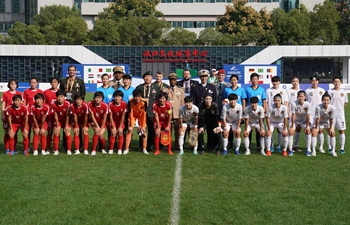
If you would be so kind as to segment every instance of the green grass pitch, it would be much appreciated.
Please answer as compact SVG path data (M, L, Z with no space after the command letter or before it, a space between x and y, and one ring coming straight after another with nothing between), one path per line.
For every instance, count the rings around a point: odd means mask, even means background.
M77 155L68 156L63 153L57 156L25 156L20 153L10 158L4 154L3 133L1 128L0 135L0 163L2 171L0 177L0 224L141 224L171 224L170 220L177 154L171 156L163 152L159 156L144 155L137 151L138 147L137 135L133 135L132 152L127 155L103 155L99 153L95 156ZM334 157L330 155L318 153L317 157L306 157L304 135L301 140L302 153L295 153L293 157L285 157L276 153L269 157L260 156L252 146L252 156L237 156L230 152L226 157L208 153L201 155L192 155L186 140L185 153L182 157L182 165L179 216L179 224L349 224L350 208L350 152L346 145L347 154ZM18 149L23 151L20 141ZM347 142L350 141L349 137L346 131ZM346 126L350 127L348 118Z

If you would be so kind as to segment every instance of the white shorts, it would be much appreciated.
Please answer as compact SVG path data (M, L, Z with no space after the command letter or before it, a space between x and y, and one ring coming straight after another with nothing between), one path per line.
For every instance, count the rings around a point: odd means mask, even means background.
M270 130L274 131L275 128L277 128L280 133L282 133L284 129L284 123L270 123Z
M235 130L236 130L237 126L237 122L233 123L226 123L226 127L225 125L224 130L229 131L230 129ZM240 128L239 129L240 131Z
M260 132L260 127L259 123L250 123L247 125L247 129L248 133L254 128L259 132ZM264 127L263 128L264 130Z
M345 116L342 116L342 118L339 118L333 119L334 125L335 128L340 131L342 130L346 130L346 125Z
M313 128L315 124L315 118L314 117L310 115L310 127Z
M306 127L306 121L302 122L294 122L294 126L293 129L295 130L297 126L297 125L301 125L299 126L303 129L307 128ZM289 126L291 129L291 123L290 121Z
M190 128L194 128L196 126L191 122L187 123L182 123L182 127L185 127L186 130L189 125Z
M326 122L319 122L319 129L326 129L330 128L330 125L328 121ZM333 125L334 127L334 124Z

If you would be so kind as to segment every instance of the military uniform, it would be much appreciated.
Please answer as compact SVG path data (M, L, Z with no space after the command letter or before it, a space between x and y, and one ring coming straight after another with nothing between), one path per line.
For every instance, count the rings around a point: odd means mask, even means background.
M114 77L114 79L109 82L109 86L115 89L116 90L120 89L118 88L124 86L123 81L123 79L122 78L118 80ZM124 74L124 70L123 67L119 66L117 66L113 68L113 74L117 73L119 72Z
M206 83L205 85L198 83L199 84L195 84L191 90L191 96L193 96L193 103L197 106L199 106L200 103L203 102L206 95L209 94L212 96L213 100L213 102L217 102L217 92L215 86L211 84ZM205 70L204 72L200 73L200 76L208 76L208 74Z
M72 83L72 78L68 77L60 80L60 90L67 92L66 93L66 99L71 102L75 101L74 100L74 96L78 93L84 97L85 97L86 93L85 85L84 80L83 80L79 78L75 77L73 82Z
M164 89L166 92L169 87L169 85L163 82L158 83L154 82L153 84L156 84L159 88L159 89L163 91Z

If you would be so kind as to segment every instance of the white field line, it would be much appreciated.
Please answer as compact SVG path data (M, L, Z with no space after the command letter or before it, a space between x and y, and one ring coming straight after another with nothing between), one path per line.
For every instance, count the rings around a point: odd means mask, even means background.
M172 196L172 204L171 211L170 224L173 225L177 225L179 224L180 216L179 208L180 206L180 202L181 182L181 178L182 162L182 158L180 154L178 154L176 160L176 166L174 180L174 184Z

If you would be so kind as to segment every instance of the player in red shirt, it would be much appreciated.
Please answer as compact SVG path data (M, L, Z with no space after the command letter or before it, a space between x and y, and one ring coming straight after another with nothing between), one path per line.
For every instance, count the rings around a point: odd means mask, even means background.
M118 134L118 155L122 155L122 150L124 139L123 133L125 116L127 109L127 103L122 100L124 95L122 91L118 90L116 91L115 91L113 95L114 99L108 104L109 112L108 110L110 123L109 124L109 128L111 132L111 136L109 138L109 150L108 154L113 154L113 151L116 137Z
M104 135L106 128L106 124L108 109L108 105L102 101L104 97L104 93L100 91L96 91L94 95L94 99L93 100L89 102L88 107L89 105L89 121L94 131L93 141L92 142L92 150L91 155L96 155L96 149L98 142L99 138L100 140L102 151L103 154L107 153L105 149L106 142L105 141Z
M28 146L28 132L29 128L28 123L28 112L27 107L25 107L22 103L22 99L21 95L14 95L12 99L13 100L13 104L8 107L6 113L6 114L8 118L9 127L8 131L9 135L9 145L10 151L7 155L12 155L14 154L15 144L15 135L17 132L20 127L23 136L23 140L24 152L23 152L27 157L29 154L27 150Z
M34 96L35 102L35 103L31 108L30 112L32 123L32 128L34 132L33 145L34 150L33 155L38 155L38 153L39 135L41 138L41 144L42 152L41 150L42 155L46 155L46 137L47 125L46 118L50 111L50 106L44 103L44 96L42 93L38 93Z
M65 92L62 90L58 90L56 93L57 100L53 103L51 105L54 117L54 155L58 155L59 151L58 151L60 136L61 129L64 129L64 135L66 136L67 154L67 155L71 155L71 136L70 131L71 127L69 123L69 113L70 104L69 102L65 100Z
M56 94L58 90L59 80L57 77L52 77L50 80L51 88L48 89L44 91L45 101L45 103L51 106L51 104L55 102L56 98L57 100ZM47 153L49 154L51 149L52 137L53 133L54 121L54 117L53 113L51 113L47 116L46 120L48 124L47 144Z
M9 148L9 144L8 121L7 117L5 113L6 109L7 108L12 105L13 102L12 99L15 95L22 95L21 92L17 91L16 88L18 88L18 82L14 79L10 79L7 85L7 86L9 89L8 91L4 92L1 98L2 106L2 117L4 133L4 141L6 152L7 155L10 151ZM17 135L15 135L15 145L16 147L17 139Z
M74 104L72 104L69 111L70 119L71 123L74 128L73 129L74 137L75 155L81 154L79 149L80 147L80 132L82 132L84 136L84 142L83 146L85 155L88 155L88 148L89 140L88 131L89 127L88 122L88 106L83 100L83 96L78 93L74 95Z
M155 150L154 154L156 155L160 154L159 145L161 133L162 130L169 131L171 130L172 107L171 103L167 101L168 97L168 93L162 92L158 95L158 101L153 104L153 109L154 117L153 117L155 133L156 134L155 141ZM173 155L172 151L171 150L171 139L168 145L168 154ZM170 135L169 138L171 138Z
M27 105L28 110L30 110L32 105L34 105L35 101L34 96L38 93L44 94L45 93L41 90L37 88L38 84L38 79L35 77L31 77L30 80L29 85L30 83L30 88L26 89L23 93L23 103L26 107ZM30 115L29 119L29 123L30 125L33 123L32 118ZM29 140L30 143L31 130L30 128L28 136ZM30 148L28 148L28 152L30 151ZM29 143L28 147L31 145Z

